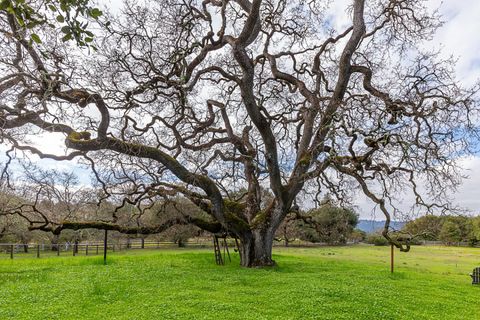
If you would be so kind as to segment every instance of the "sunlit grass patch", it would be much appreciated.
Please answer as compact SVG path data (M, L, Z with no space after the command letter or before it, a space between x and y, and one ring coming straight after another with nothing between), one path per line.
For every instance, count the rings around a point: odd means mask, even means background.
M108 265L104 266L102 256L91 256L8 259L0 259L0 319L211 319L215 318L234 319L480 319L480 311L478 307L479 287L472 286L468 274L475 266L480 265L480 250L470 248L414 247L410 253L395 253L396 267L394 275L389 272L389 247L357 246L353 247L295 248L276 248L274 257L279 266L266 269L240 269L237 254L232 254L232 262L222 267L215 265L211 250L146 250L126 251L109 255Z

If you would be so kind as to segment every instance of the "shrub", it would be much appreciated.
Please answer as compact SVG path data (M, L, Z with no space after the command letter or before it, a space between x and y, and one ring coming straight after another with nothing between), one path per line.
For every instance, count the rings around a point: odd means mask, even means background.
M370 244L374 244L376 246L386 246L389 244L387 240L382 235L376 234L372 234L368 236L366 242Z

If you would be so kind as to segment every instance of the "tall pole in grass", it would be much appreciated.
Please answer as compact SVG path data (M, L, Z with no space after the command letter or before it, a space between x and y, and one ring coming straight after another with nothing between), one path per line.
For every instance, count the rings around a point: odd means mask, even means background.
M391 263L390 270L392 274L394 271L394 246L395 245L391 244L391 261L390 261Z
M106 230L105 229L104 240L104 265L106 265L107 261L106 262L107 256L107 235L108 231Z

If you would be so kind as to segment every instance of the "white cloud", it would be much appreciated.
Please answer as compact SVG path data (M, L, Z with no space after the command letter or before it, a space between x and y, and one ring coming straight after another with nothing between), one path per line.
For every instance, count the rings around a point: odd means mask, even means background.
M456 203L460 206L470 210L472 214L478 215L480 212L480 156L463 159L461 162L462 167L465 168L465 174L469 175L467 178L454 196Z
M471 84L480 77L480 59L479 55L480 49L480 39L479 35L480 29L480 1L476 0L463 0L459 1L447 1L440 5L440 11L444 19L445 23L438 31L430 45L435 48L441 47L443 56L446 57L452 55L458 59L457 69L457 75L461 81L467 84ZM433 8L439 5L440 0L434 0L430 1Z
M119 12L120 10L123 6L123 0L108 0L101 4L103 5L107 8L113 12Z
M66 155L65 139L65 135L61 133L51 133L46 132L28 138L32 141L32 145L40 150L44 153L52 154L57 155Z

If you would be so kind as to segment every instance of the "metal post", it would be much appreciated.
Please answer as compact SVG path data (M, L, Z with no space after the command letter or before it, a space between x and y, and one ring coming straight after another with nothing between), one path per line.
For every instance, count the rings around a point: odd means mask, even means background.
M104 243L104 264L105 266L107 262L106 258L107 260L107 238L108 232L109 231L105 230Z
M392 243L391 248L391 267L390 269L392 270L390 270L392 274L394 271L394 246Z

